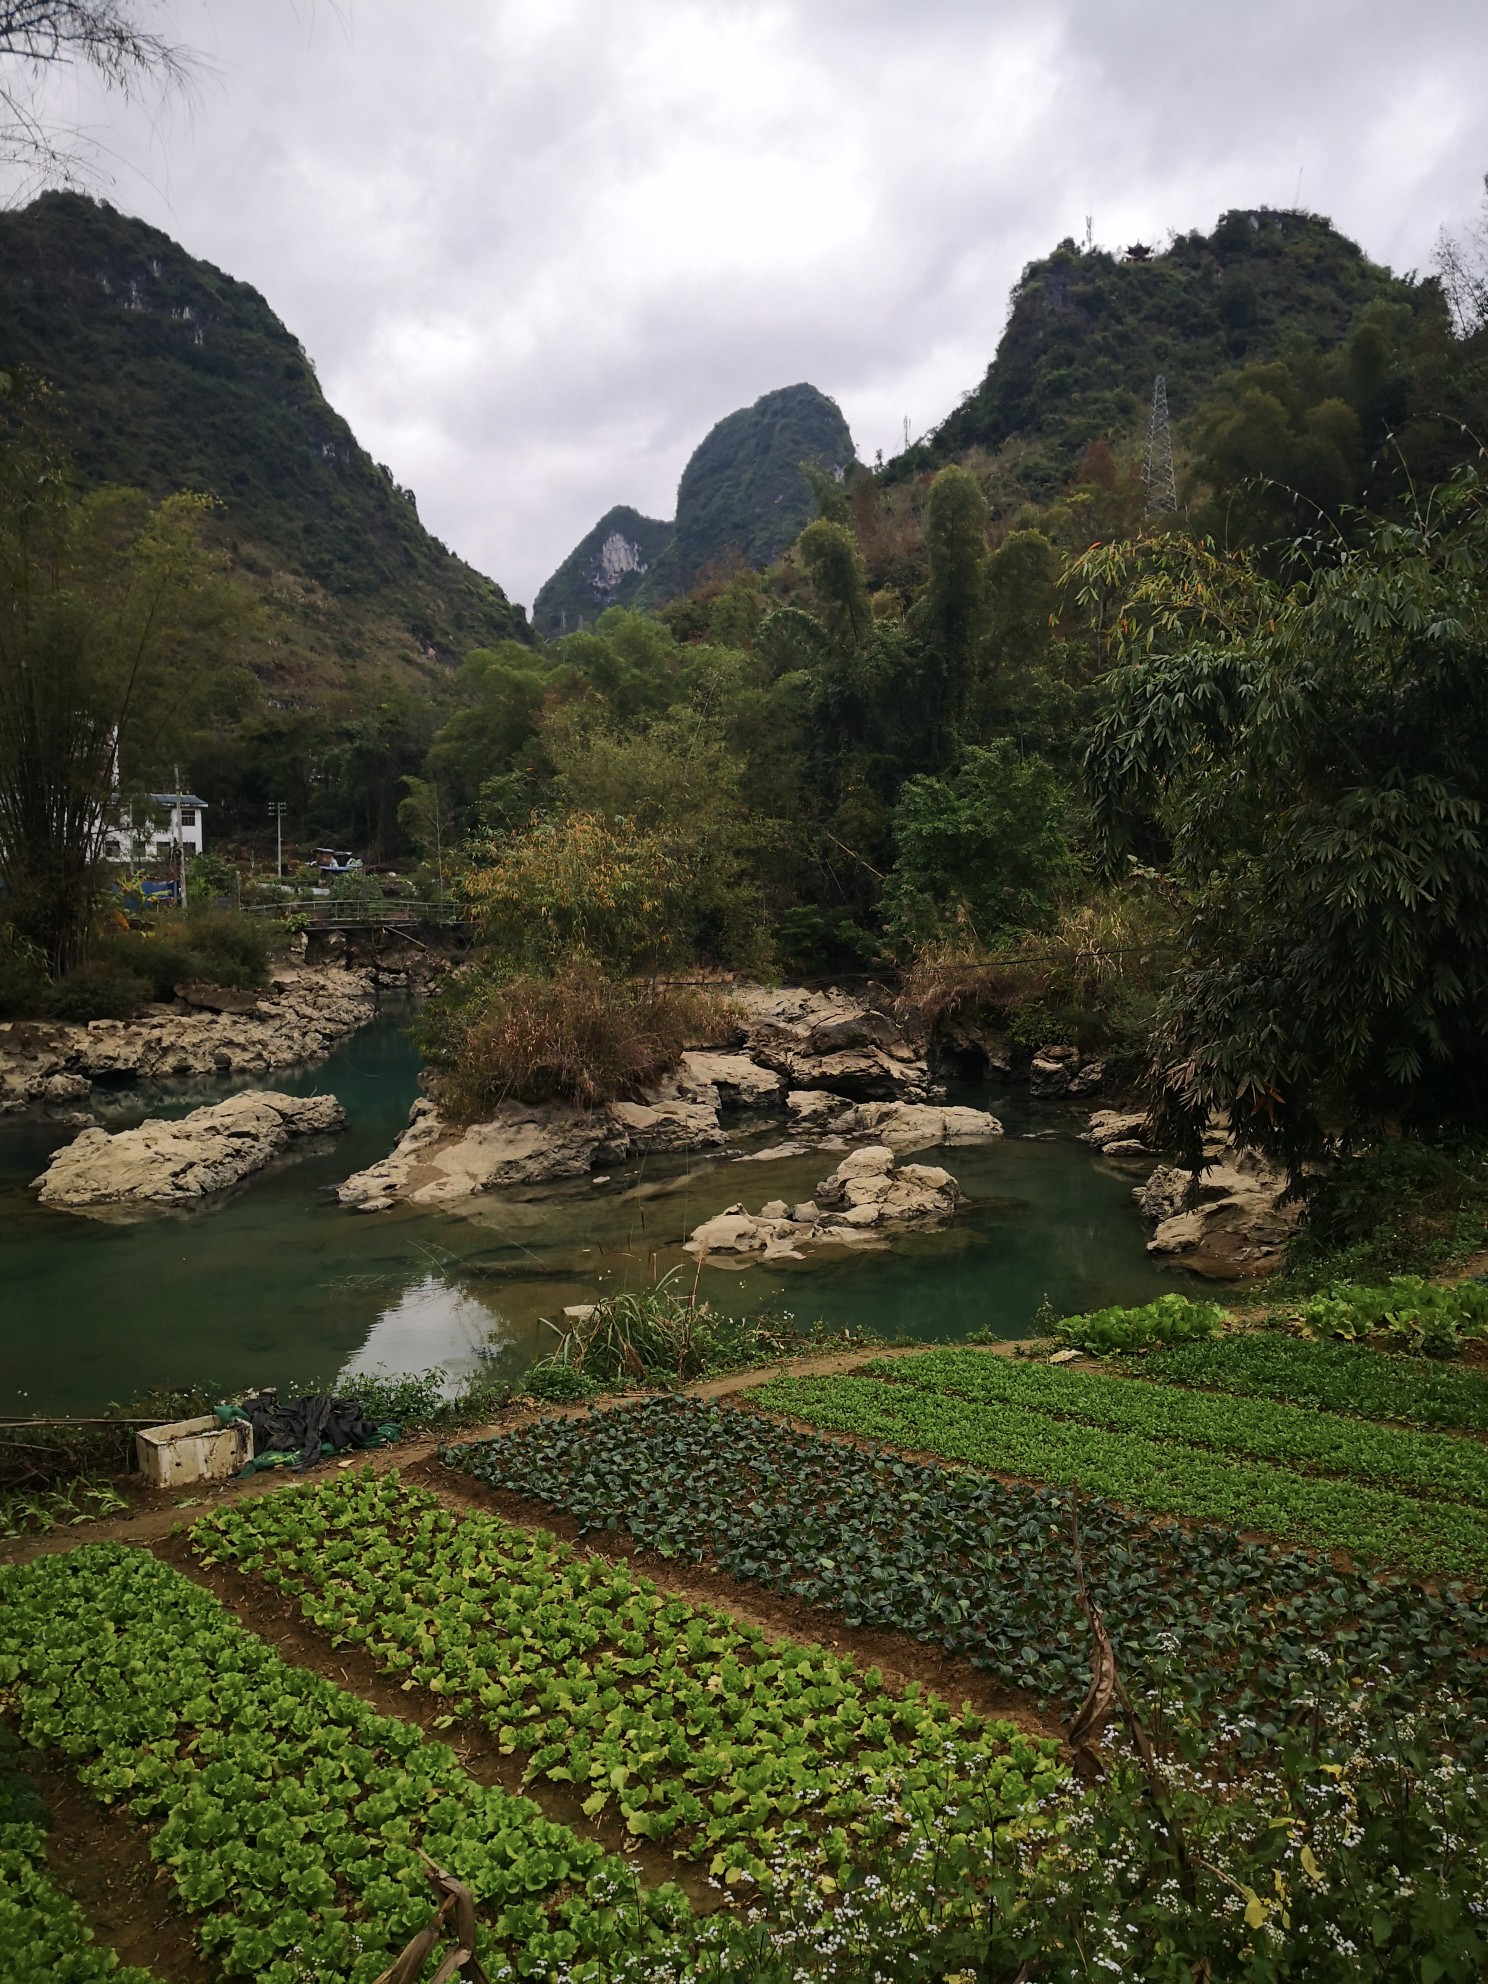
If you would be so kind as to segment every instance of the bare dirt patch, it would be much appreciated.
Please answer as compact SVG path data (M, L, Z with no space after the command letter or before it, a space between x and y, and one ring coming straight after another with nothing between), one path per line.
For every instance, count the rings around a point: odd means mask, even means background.
M112 1946L123 1961L149 1970L165 1984L217 1984L221 1971L197 1949L190 1925L176 1905L167 1873L150 1858L148 1831L122 1807L96 1804L57 1758L28 1751L23 1764L53 1812L47 1857L50 1873L77 1902L99 1943Z

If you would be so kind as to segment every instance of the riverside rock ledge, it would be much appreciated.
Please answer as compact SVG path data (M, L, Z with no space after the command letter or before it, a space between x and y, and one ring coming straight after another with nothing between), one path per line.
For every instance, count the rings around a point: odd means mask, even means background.
M88 1129L53 1155L47 1170L35 1181L42 1204L88 1214L107 1208L166 1208L190 1205L232 1187L304 1139L344 1128L344 1111L334 1096L295 1097L272 1091L245 1091L177 1120L152 1119L113 1136L98 1128Z
M103 1020L74 1024L18 1021L0 1025L0 1115L65 1103L75 1108L88 1101L94 1081L146 1083L167 1078L218 1076L232 1071L258 1073L315 1059L374 1017L374 988L369 974L349 968L290 967L275 970L267 987L254 993L223 994L216 989L187 985L174 1005L155 1007L129 1021Z

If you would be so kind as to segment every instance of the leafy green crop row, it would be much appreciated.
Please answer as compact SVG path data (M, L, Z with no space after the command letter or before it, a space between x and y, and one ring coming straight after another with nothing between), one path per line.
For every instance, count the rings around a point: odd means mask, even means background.
M1464 1341L1488 1336L1488 1287L1470 1280L1450 1285L1435 1284L1419 1276L1393 1276L1383 1287L1341 1282L1310 1298L1301 1308L1301 1317L1310 1329L1350 1341L1381 1333L1393 1344L1421 1355L1448 1357L1460 1351Z
M1217 1302L1196 1302L1174 1292L1137 1307L1112 1306L1093 1312L1065 1317L1055 1325L1060 1340L1098 1354L1140 1350L1153 1346L1213 1337L1225 1324L1226 1312Z
M122 1966L115 1951L95 1941L78 1907L47 1874L45 1856L51 1813L27 1777L14 1766L13 1753L19 1747L9 1730L0 1724L0 1978L22 1984L154 1984L148 1972L133 1966Z
M433 1912L420 1848L469 1885L496 1944L482 1953L491 1976L598 1978L609 1954L659 1941L688 1915L675 1889L641 1890L624 1863L545 1817L532 1802L471 1781L449 1749L306 1671L289 1666L191 1581L141 1551L96 1544L0 1570L0 1705L14 1710L28 1742L59 1749L92 1795L106 1803L127 1798L136 1816L157 1821L150 1852L169 1869L180 1901L201 1918L198 1941L229 1972L272 1984L369 1983Z
M1155 1351L1142 1360L1142 1374L1186 1385L1215 1387L1232 1394L1283 1399L1302 1406L1369 1418L1488 1433L1488 1375L1426 1367L1404 1358L1351 1343L1303 1340L1270 1331L1227 1335L1209 1342L1191 1343Z
M1270 1533L1284 1540L1341 1548L1427 1574L1488 1576L1488 1524L1481 1510L1444 1500L1430 1504L1390 1491L1190 1449L1179 1440L1139 1437L997 1402L980 1403L855 1376L777 1379L751 1395L759 1404L831 1431L861 1435L941 1458L1063 1486L1077 1485L1130 1508Z
M1001 1404L1149 1438L1398 1489L1417 1496L1488 1507L1488 1446L1444 1435L1409 1432L1291 1405L1188 1391L1139 1378L1108 1377L974 1350L946 1349L902 1359L880 1359L863 1367L864 1374L922 1391L956 1396L980 1404Z
M842 1612L853 1625L897 1629L970 1658L1005 1682L1067 1707L1079 1701L1089 1678L1089 1640L1076 1597L1065 1495L826 1440L738 1408L665 1399L531 1425L495 1439L447 1450L446 1458L478 1479L566 1510L584 1529L621 1529L664 1556L713 1557L723 1570ZM1488 1615L1479 1601L1451 1588L1432 1594L1395 1580L1341 1572L1304 1552L1246 1542L1229 1529L1152 1525L1087 1495L1080 1518L1092 1591L1102 1608L1130 1684L1278 1720L1330 1664L1346 1674L1367 1674L1379 1709L1413 1705L1422 1690L1441 1684L1488 1715Z
M943 1813L961 1811L967 1833L1012 1814L1055 1784L1054 1746L919 1694L890 1695L876 1669L861 1675L849 1659L784 1641L663 1592L625 1565L522 1532L485 1513L452 1514L432 1495L371 1472L218 1510L192 1528L192 1546L207 1564L224 1561L300 1598L305 1615L336 1641L360 1644L381 1667L446 1700L452 1718L475 1714L497 1734L502 1750L526 1754L525 1779L579 1787L589 1817L613 1808L634 1836L672 1843L677 1855L710 1856L713 1877L759 1872L787 1833L810 1834L812 1854L829 1867L843 1868L887 1783Z

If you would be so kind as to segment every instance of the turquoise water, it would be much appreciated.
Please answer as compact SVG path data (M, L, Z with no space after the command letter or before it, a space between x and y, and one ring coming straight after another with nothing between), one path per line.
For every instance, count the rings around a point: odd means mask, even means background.
M556 1339L542 1318L558 1319L564 1306L674 1270L690 1285L696 1268L679 1244L695 1224L731 1203L804 1199L836 1160L829 1152L767 1163L715 1157L619 1166L604 1185L584 1180L473 1200L466 1214L347 1212L334 1202L335 1185L391 1148L416 1093L417 1058L405 1035L407 1012L391 1009L316 1065L267 1078L289 1092L334 1091L348 1112L345 1134L273 1167L211 1210L109 1223L40 1208L28 1184L71 1130L0 1120L0 1413L94 1410L159 1383L302 1386L352 1368L471 1370L484 1359L515 1373ZM891 1250L764 1269L704 1268L699 1293L735 1312L770 1307L903 1337L956 1337L984 1327L1006 1336L1026 1333L1045 1295L1060 1314L1110 1301L1136 1301L1181 1284L1149 1263L1129 1193L1135 1175L1073 1140L1074 1114L1031 1118L1026 1102L987 1091L957 1096L995 1110L1016 1133L992 1144L924 1155L953 1171L971 1202L946 1231L904 1236ZM107 1125L184 1112L246 1083L165 1084L149 1096L120 1095ZM751 1141L765 1145L783 1135L778 1125Z

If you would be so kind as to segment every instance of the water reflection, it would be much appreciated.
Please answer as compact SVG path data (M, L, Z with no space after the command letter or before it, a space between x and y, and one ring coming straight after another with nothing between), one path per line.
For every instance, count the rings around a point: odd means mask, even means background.
M688 1288L698 1268L680 1245L692 1228L733 1201L804 1200L836 1159L827 1151L751 1162L732 1152L618 1168L605 1184L589 1179L470 1200L461 1215L402 1208L374 1215L345 1212L334 1200L335 1184L391 1148L416 1092L417 1058L396 1013L354 1035L317 1066L274 1073L273 1085L299 1094L329 1089L344 1103L349 1127L331 1146L252 1179L227 1203L187 1218L106 1224L39 1207L30 1183L67 1130L33 1123L0 1123L0 1409L88 1412L160 1384L322 1386L343 1370L472 1369L485 1358L513 1377L556 1339L543 1320L610 1290L645 1286L675 1267ZM1044 1296L1061 1312L1112 1301L1139 1301L1181 1283L1153 1267L1130 1203L1131 1176L1073 1141L1013 1137L942 1154L970 1201L947 1231L906 1235L886 1251L740 1269L715 1256L698 1279L699 1296L737 1314L770 1308L895 1337L953 1337L983 1328L1008 1336L1026 1333ZM130 1110L173 1114L243 1084L230 1082L129 1097ZM1016 1123L1017 1099L968 1094L974 1100Z
M345 1363L340 1377L383 1371L390 1373L421 1372L440 1365L445 1371L449 1387L512 1348L511 1331L506 1319L439 1275L429 1274L402 1291L395 1303L377 1318L362 1344Z

